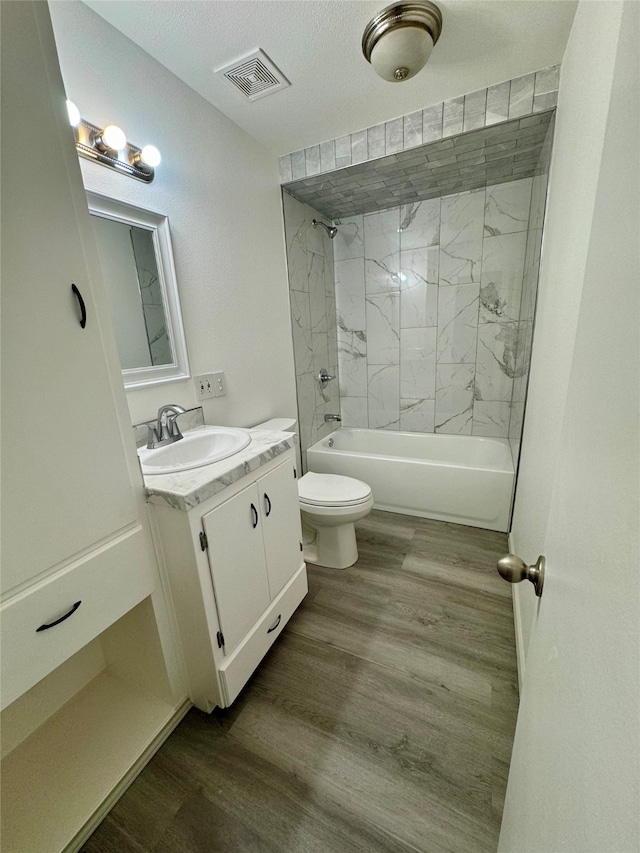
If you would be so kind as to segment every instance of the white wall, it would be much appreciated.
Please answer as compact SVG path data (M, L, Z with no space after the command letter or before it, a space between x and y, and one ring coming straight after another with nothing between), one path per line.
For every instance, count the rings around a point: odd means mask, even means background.
M559 446L581 298L609 105L621 11L620 3L590 1L579 6L562 64L541 263L536 320L524 431L511 537L512 551L531 563L538 558L546 529L547 517L558 459ZM513 590L520 610L522 649L525 656L539 604L531 584L521 584Z
M77 104L84 119L100 126L112 122L121 126L134 144L152 143L160 149L163 159L152 185L144 184L82 159L81 164L85 188L169 215L183 316L192 374L224 369L227 381L227 396L203 402L207 422L245 427L272 416L296 416L295 386L280 194L276 160L216 109L82 3L62 0L49 4L67 96ZM127 395L133 423L153 417L159 406L173 401L186 407L197 405L193 383L189 380L129 391Z

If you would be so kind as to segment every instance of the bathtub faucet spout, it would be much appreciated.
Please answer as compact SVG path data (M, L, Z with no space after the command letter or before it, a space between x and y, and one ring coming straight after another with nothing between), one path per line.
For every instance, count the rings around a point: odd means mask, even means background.
M340 415L334 414L325 414L324 417L324 421L327 422L341 422L341 418Z

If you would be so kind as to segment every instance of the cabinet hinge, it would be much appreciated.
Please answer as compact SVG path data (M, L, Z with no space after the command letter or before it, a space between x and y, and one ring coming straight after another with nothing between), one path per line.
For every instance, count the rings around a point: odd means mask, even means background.
M294 467L293 471L294 479L297 479L297 471L295 467Z
M218 647L221 648L224 646L225 642L223 635L221 631L217 632L217 639Z
M208 541L206 533L202 532L201 531L199 535L201 550L204 551L208 548Z
M298 543L300 544L300 550L302 553L303 549L303 544L302 542Z

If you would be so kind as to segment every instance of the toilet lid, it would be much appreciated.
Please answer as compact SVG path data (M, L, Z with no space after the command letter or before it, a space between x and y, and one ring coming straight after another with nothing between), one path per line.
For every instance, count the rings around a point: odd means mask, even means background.
M339 475L308 472L298 481L298 490L300 501L309 505L339 506L363 502L371 496L371 489L369 485L357 479Z

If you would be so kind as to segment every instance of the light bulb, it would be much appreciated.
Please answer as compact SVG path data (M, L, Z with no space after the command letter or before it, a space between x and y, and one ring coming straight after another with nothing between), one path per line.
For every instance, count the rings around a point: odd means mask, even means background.
M429 33L420 27L412 26L407 26L388 31L380 38L371 51L371 64L378 75L385 80L392 82L399 82L411 78L421 70L429 59L434 43Z
M159 151L154 145L145 145L140 152L140 160L145 165L153 168L158 166L161 161L161 156Z
M104 144L110 149L116 151L122 150L126 145L126 135L120 128L115 125L108 125L102 132L101 137Z
M73 127L77 127L80 122L80 113L76 105L72 101L67 99L66 104L70 125Z

